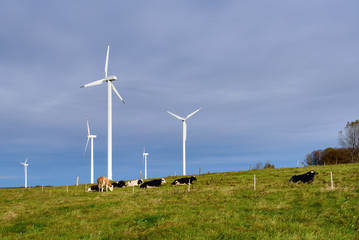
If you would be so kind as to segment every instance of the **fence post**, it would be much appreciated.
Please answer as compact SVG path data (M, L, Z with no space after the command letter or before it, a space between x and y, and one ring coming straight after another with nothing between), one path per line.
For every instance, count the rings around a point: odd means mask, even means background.
M299 166L299 161L297 159L297 169Z
M66 190L68 194L68 185L66 185Z
M191 185L190 180L189 178L188 188L188 192L190 192L190 183Z
M79 183L79 176L77 176L77 182L76 186L78 187Z
M254 191L256 191L256 177L254 173Z
M332 170L331 172L331 189L334 189L333 182Z

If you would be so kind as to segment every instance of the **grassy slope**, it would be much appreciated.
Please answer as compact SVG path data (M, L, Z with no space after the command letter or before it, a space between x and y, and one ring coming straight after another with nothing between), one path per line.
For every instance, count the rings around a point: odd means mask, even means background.
M27 189L0 189L0 239L120 239L124 238L155 239L321 239L359 239L359 164L340 165L293 169L270 169L251 171L206 174L200 175L189 193L186 186L170 186L175 177L166 178L168 183L158 188L140 190L137 186L133 195L133 188L118 189L108 193L89 193L84 191L85 186L69 186L69 193L62 187L37 188ZM313 184L289 184L288 180L292 175L306 172L313 169L319 172ZM330 171L333 171L335 190L330 190ZM257 190L253 192L253 174L256 174Z

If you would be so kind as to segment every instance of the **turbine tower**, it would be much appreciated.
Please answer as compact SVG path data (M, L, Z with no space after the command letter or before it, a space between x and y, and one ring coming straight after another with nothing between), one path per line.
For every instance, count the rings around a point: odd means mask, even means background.
M27 164L28 156L27 157L25 161L25 163L19 162L23 165L24 165L25 179L25 188L27 188L27 166L30 164Z
M187 127L186 120L188 119L200 110L202 109L200 108L190 114L185 118L178 116L175 114L168 111L167 112L178 119L182 121L183 129L183 176L186 175L186 147L187 131Z
M149 154L145 152L145 147L143 153L143 158L145 162L145 179L147 179L147 157Z
M120 95L119 93L114 86L112 82L113 81L117 80L117 78L115 75L111 76L107 76L108 63L109 53L110 46L108 46L107 51L107 53L105 65L105 78L86 84L82 86L81 87L81 88L94 86L102 84L103 82L107 82L108 104L108 149L107 153L108 167L108 171L107 175L108 179L112 180L112 91L116 92L115 93L120 99L123 103L125 103L123 99Z
M96 135L91 135L90 130L88 119L88 118L86 115L87 127L88 133L86 146L84 152L83 159L84 159L88 145L90 138L91 140L91 184L95 183L94 182L94 166L93 149L94 149L93 146L93 139L97 137Z

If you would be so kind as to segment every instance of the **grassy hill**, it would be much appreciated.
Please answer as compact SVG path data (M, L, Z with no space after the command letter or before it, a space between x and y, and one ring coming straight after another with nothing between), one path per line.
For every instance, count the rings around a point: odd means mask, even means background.
M85 186L69 186L68 193L65 186L57 187L23 189L0 189L0 239L359 239L359 164L347 164L302 168L270 169L221 173L210 173L197 176L198 181L193 184L189 193L187 186L170 186L175 177L166 177L167 183L159 188L146 189L134 188L122 188L107 193L85 192ZM288 184L291 175L304 173L312 169L319 173L312 184ZM330 171L333 171L334 189L330 187ZM256 192L253 188L253 174L256 175Z

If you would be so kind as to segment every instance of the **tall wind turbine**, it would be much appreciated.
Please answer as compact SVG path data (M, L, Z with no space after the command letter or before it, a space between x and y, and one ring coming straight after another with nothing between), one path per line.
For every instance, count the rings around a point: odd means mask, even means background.
M113 81L117 80L117 77L113 75L114 76L107 76L108 63L109 53L110 46L108 46L107 51L105 66L105 78L86 84L82 86L81 87L81 88L94 86L102 84L103 82L107 82L108 104L108 149L107 153L108 167L108 179L112 180L112 91L116 92L115 93L120 99L123 103L125 103L123 99L120 95L119 93L114 86L112 82Z
M25 179L25 188L27 188L27 166L30 164L27 164L28 156L27 157L25 161L25 163L19 162L23 165L24 165Z
M149 154L145 152L145 147L143 153L143 158L145 162L145 179L147 179L147 157Z
M186 175L186 147L187 131L187 127L186 120L188 119L200 110L202 109L200 108L190 114L185 118L178 116L175 114L168 111L167 112L178 119L182 121L183 129L183 175Z
M91 184L95 183L94 182L94 168L93 151L93 139L96 138L96 135L91 135L90 130L88 119L88 118L86 115L87 127L88 133L86 146L84 152L83 159L84 159L88 145L90 138L91 140Z

